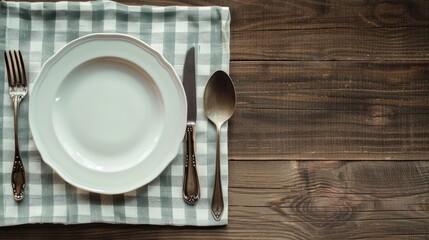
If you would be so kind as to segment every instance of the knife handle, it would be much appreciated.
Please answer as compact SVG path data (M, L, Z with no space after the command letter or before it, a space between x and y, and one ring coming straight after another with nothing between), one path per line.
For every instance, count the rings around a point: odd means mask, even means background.
M191 205L193 205L199 200L200 196L200 187L199 182L196 165L195 142L195 124L193 123L190 124L188 123L186 128L185 141L186 148L184 170L183 193L183 197L185 202Z

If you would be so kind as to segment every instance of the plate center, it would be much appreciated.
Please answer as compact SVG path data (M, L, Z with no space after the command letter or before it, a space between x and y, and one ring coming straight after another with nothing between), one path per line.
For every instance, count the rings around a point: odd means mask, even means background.
M94 59L81 64L68 75L58 88L55 100L53 119L55 132L63 147L69 155L85 167L94 169L98 171L111 172L121 171L133 167L145 158L155 146L162 132L163 106L162 100L159 90L154 81L145 71L132 63L120 58L103 57Z

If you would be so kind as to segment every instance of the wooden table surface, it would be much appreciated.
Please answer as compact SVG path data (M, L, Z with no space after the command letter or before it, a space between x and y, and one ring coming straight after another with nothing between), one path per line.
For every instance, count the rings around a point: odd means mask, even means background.
M18 237L30 239L89 238L116 239L170 238L303 239L345 239L350 238L429 239L429 160L429 133L429 1L421 0L396 1L392 0L355 0L351 1L319 0L182 0L142 1L128 0L123 2L128 4L181 5L221 5L231 7L231 75L236 85L238 103L235 115L230 122L229 143L229 223L228 227L206 228L161 226L92 224L66 226L49 224L29 225L0 228L0 238Z

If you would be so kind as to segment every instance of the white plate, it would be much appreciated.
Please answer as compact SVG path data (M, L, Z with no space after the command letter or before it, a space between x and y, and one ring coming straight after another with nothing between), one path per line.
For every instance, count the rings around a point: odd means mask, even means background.
M108 194L116 194L131 191L148 183L158 176L176 156L183 138L186 124L186 113L187 109L186 98L181 82L171 65L156 51L138 39L123 34L91 34L75 40L69 43L46 62L37 77L30 96L29 111L29 122L34 141L44 161L49 165L63 178L72 185L93 192Z

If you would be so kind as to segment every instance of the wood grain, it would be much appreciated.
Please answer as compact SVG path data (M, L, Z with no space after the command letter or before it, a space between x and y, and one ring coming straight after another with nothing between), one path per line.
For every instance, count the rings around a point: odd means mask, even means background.
M231 75L236 85L238 102L236 112L230 123L230 158L235 159L249 159L330 160L426 160L429 154L429 89L429 61L379 62L334 61L249 61L249 62L231 62Z
M231 32L231 58L233 61L252 60L281 60L285 61L292 60L300 61L307 60L325 60L329 61L338 60L361 61L368 61L389 60L393 61L406 60L429 60L429 28L413 27L394 27L390 28L343 28L288 30L274 31L276 30L247 31Z
M246 2L240 1L220 1L219 4L230 5L233 17L236 16L233 31L277 30L304 29L348 28L371 28L416 26L425 27L429 25L429 9L426 2L421 0L413 1L344 1L306 0L280 1L267 1L251 0Z
M338 161L327 161L322 163L311 161L269 161L261 162L249 161L244 163L240 161L230 161L230 169L236 173L230 177L230 204L232 209L236 207L245 212L244 216L256 215L267 222L276 222L284 224L286 238L299 239L328 238L328 239L361 238L401 237L401 235L424 235L429 234L428 224L429 210L429 193L427 183L429 179L429 163L414 161L404 162L398 161L385 163L381 162L361 161L348 162ZM269 207L264 214L261 214L263 206Z

